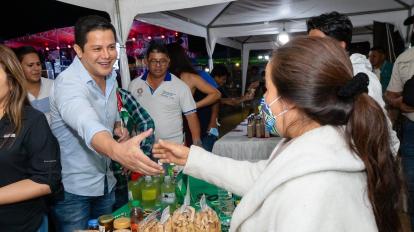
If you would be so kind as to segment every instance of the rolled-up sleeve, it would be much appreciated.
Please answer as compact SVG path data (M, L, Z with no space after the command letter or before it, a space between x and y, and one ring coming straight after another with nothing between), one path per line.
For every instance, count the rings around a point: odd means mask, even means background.
M24 146L28 153L29 162L28 163L28 169L29 179L37 183L49 185L52 193L58 191L61 186L61 174L60 151L58 141L52 133L50 129L45 116L41 114L33 120L24 139Z
M88 90L86 86L74 81L69 81L63 85L55 85L54 93L56 105L61 116L67 125L77 132L79 136L83 139L88 147L92 150L94 150L91 144L93 136L97 133L103 131L107 131L112 134L100 121L96 112L89 101Z

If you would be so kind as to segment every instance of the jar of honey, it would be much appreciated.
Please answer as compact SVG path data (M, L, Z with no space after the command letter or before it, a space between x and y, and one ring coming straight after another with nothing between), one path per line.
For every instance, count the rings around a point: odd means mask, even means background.
M113 227L114 217L110 214L106 214L108 215L103 215L98 218L99 224L99 232L113 232Z

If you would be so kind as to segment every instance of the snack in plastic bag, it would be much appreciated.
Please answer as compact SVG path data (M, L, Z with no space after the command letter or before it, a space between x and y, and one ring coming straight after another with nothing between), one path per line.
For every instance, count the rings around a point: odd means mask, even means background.
M157 230L157 225L158 221L157 219L157 215L159 211L154 211L154 212L147 216L141 223L139 227L139 231L146 232L156 232Z
M172 231L175 232L195 232L194 228L195 210L192 206L184 205L175 211L172 217Z
M195 232L221 232L221 226L220 221L215 211L210 208L207 204L206 201L205 196L204 194L200 200L201 211L196 214L194 224Z
M154 232L172 232L172 219L171 219L169 206L168 206L163 210L160 221L158 222L156 226L156 231Z

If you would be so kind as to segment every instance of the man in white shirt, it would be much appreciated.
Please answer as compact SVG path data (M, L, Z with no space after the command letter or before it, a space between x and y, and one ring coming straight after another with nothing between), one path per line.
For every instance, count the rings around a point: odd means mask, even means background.
M326 37L327 36L337 40L344 49L348 49L351 43L352 37L352 31L353 27L352 23L347 16L336 12L332 12L310 18L307 22L308 36ZM375 74L371 71L372 67L368 59L363 54L355 53L349 57L353 67L353 74L355 75L360 72L364 73L369 77L368 93L383 109L386 114L385 103L382 97L382 89L381 84ZM392 128L391 122L388 118L388 127L390 138L391 149L396 156L400 145L400 142L395 132Z
M51 88L53 84L53 80L41 77L41 73L42 69L41 63L38 52L34 48L30 46L24 46L16 49L15 52L20 62L24 72L27 82L28 98L34 108L44 113L50 125L50 108L49 97Z
M414 49L411 48L400 55L395 62L389 85L385 94L385 98L390 105L400 110L403 116L402 120L401 141L401 150L400 148L403 168L408 189L408 198L410 202L411 224L414 227L414 204L413 200L414 196L414 105L408 105L407 96L404 96L404 88L411 87L405 84L414 76ZM405 89L405 92L414 93L414 88L410 89Z
M129 86L129 90L137 100L147 111L153 119L155 123L155 136L156 140L161 139L167 140L182 144L184 140L183 129L183 122L182 113L186 117L191 133L192 141L200 141L200 127L196 111L196 105L190 90L188 86L176 76L168 72L169 58L165 46L153 42L148 49L145 61L148 66L148 70L141 76L132 81Z

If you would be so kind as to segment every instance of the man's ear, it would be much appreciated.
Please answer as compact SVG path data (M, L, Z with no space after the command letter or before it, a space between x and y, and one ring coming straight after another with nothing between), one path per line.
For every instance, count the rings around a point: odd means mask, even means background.
M83 54L83 50L79 45L75 44L74 47L74 49L79 59L81 59Z
M148 66L148 58L146 56L143 61L144 61L145 66L149 67Z
M344 41L340 41L339 43L342 48L347 49L346 44Z

